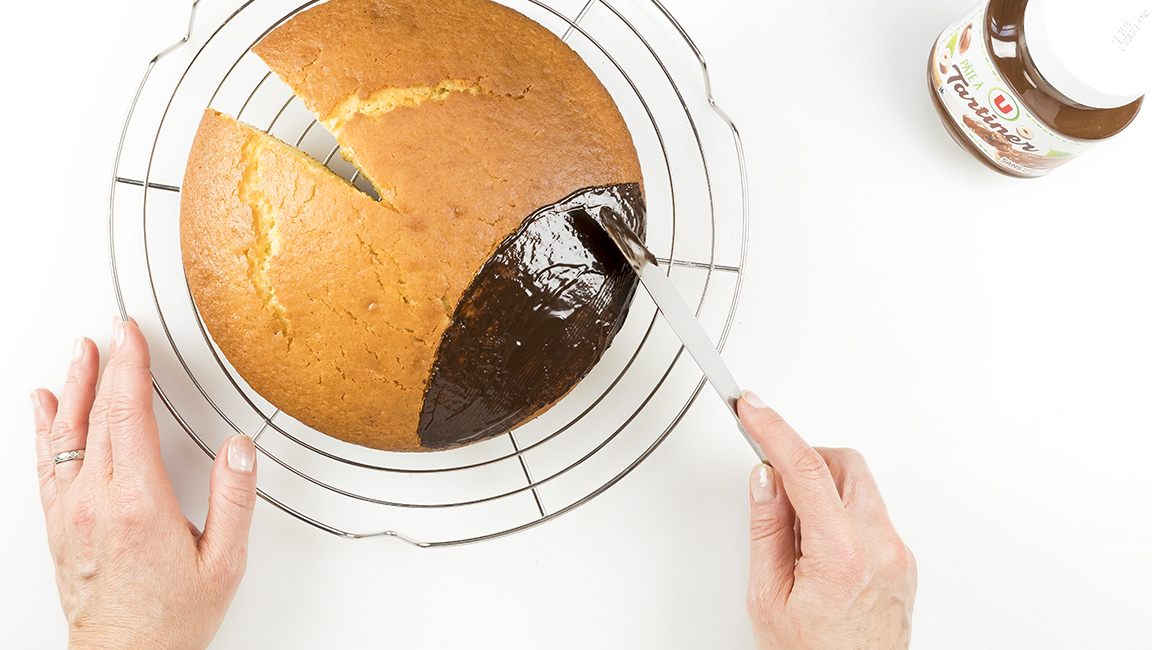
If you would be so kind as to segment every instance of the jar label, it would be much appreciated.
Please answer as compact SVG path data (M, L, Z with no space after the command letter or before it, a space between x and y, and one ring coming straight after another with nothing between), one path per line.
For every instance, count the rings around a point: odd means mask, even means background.
M941 34L935 45L930 66L935 89L943 105L959 129L991 162L1019 176L1038 177L1084 152L1093 142L1068 137L1055 133L1034 116L1015 95L990 58L985 31L985 3L981 4Z

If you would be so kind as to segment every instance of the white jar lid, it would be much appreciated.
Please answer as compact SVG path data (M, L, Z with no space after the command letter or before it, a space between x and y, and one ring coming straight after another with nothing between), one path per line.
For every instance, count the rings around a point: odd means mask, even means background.
M1051 86L1073 101L1093 108L1114 108L1130 103L1152 89L1152 0L1029 0L1024 15L1023 36L1037 70Z

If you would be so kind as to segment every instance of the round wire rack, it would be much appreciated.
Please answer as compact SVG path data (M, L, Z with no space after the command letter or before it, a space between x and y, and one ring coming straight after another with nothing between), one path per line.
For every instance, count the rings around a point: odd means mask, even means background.
M347 538L392 537L422 547L452 546L497 538L555 519L605 492L646 459L677 426L704 386L703 376L645 293L638 292L626 321L604 358L572 392L545 414L507 434L459 449L425 453L383 452L339 442L301 424L252 391L216 347L198 315L184 275L179 248L180 184L191 143L205 107L222 111L296 146L369 193L372 187L342 157L334 139L249 48L279 24L322 0L249 0L236 8L221 2L195 0L185 37L151 59L129 109L114 163L109 206L110 259L121 317L134 317L153 343L153 380L156 393L196 444L211 458L227 437L241 432L254 438L260 458L259 496L277 508L324 531ZM658 0L502 0L556 33L584 59L612 94L630 128L642 163L648 209L648 245L722 350L734 318L746 255L748 216L747 185L741 141L733 122L713 103L705 62L685 31Z

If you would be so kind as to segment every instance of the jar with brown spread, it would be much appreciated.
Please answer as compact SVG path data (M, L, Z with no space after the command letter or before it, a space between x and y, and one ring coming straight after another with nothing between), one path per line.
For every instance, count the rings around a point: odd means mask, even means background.
M940 35L930 54L928 76L934 104L948 132L960 145L994 170L1016 177L1039 177L1081 154L1093 144L1119 133L1134 119L1152 82L1152 0L1009 0L989 0L980 4Z

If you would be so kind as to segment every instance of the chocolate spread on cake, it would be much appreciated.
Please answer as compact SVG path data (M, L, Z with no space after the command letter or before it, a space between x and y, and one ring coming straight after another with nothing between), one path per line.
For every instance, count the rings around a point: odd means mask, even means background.
M591 370L615 337L639 282L614 244L595 222L602 210L611 210L642 237L645 233L644 203L638 183L603 187L586 188L533 214L495 250L457 305L451 324L443 334L426 392L418 432L423 447L431 449L448 448L496 436L532 416L562 396Z

